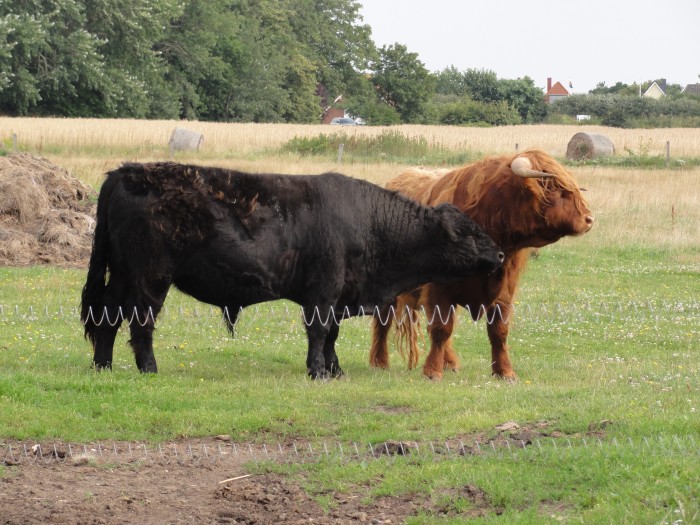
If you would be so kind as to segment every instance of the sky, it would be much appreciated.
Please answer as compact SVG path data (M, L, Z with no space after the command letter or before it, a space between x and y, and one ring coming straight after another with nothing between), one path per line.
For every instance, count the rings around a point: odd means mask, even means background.
M415 54L428 70L435 72L453 66L459 70L484 69L494 71L499 79L515 79L529 76L537 87L546 88L547 78L561 82L571 93L586 93L602 81L609 87L619 82L630 84L665 78L668 83L684 85L700 82L700 0L540 0L536 2L525 0L359 0L363 22L372 28L372 37L377 47L399 43Z

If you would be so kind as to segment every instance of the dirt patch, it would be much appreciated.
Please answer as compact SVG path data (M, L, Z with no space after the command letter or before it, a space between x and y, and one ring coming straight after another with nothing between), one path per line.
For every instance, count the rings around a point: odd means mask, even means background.
M329 453L338 456L341 452L301 443L285 443L278 446L236 445L223 436L154 445L114 442L92 445L5 442L1 448L0 465L5 464L5 474L0 480L0 524L64 523L99 524L123 523L156 524L211 523L256 525L261 524L293 525L313 523L322 525L367 524L398 524L419 513L438 516L482 516L499 513L482 490L472 485L423 493L371 498L371 486L361 486L339 493L310 494L304 488L305 480L267 473L257 474L250 466L250 461L315 461ZM359 457L352 446L339 457L346 461L369 460L397 452L408 443L392 442L396 447L386 445L381 452L359 449Z
M288 524L401 523L414 509L412 502L395 498L382 498L368 505L362 504L360 497L344 495L333 498L333 508L327 512L296 483L276 475L255 475L225 483L220 482L245 472L242 465L223 464L207 465L177 464L161 464L157 462L148 464L116 465L105 464L77 465L36 463L10 469L8 476L0 480L0 514L4 524L62 523L110 524L114 523L163 524L197 523L256 524Z
M365 492L324 495L329 507L325 509L301 487L300 482L269 474L246 476L244 464L229 461L210 464L204 463L151 461L115 464L103 461L78 461L73 462L41 461L6 467L6 476L0 480L0 521L4 524L66 523L97 524L128 523L149 524L212 523L253 525L264 524L295 525L305 523L327 525L364 523L373 524L397 524L420 511L434 511L441 514L450 512L443 501L435 508L425 495L376 498L369 503L364 502Z
M16 153L5 157L0 157L0 265L22 266L41 264L49 264L62 266L85 267L89 259L92 243L95 209L95 191L75 178L66 170L53 164L44 158L22 153Z
M415 515L470 518L501 514L505 509L496 506L479 486L472 485L387 497L370 498L371 487L361 486L340 493L310 494L304 489L304 478L289 478L270 473L257 474L251 464L259 461L294 462L316 461L330 455L341 461L370 461L389 456L410 456L429 452L438 460L532 446L540 441L558 440L562 447L567 440L600 439L611 422L606 420L591 425L586 433L567 435L551 429L548 421L520 425L510 421L486 431L438 443L391 441L368 447L322 445L292 441L271 445L246 445L233 443L228 435L151 445L122 442L82 445L59 442L41 444L17 441L0 441L0 464L6 469L0 481L0 523L13 525L41 523L98 524L124 523L156 524L208 523L259 525L264 524L296 525L312 523L326 525L366 523L371 524L398 524Z

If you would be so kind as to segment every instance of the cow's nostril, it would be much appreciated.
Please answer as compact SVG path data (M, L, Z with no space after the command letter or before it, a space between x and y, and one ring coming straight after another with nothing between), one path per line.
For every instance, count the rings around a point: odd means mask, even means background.
M503 263L505 256L503 252L498 252L497 254L497 258L500 263Z
M594 223L594 218L591 216L589 215L585 217L586 224L591 225Z

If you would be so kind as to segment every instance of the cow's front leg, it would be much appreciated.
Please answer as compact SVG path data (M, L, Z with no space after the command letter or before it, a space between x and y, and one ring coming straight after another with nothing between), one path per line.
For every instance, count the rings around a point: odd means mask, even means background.
M500 304L501 305L490 307L487 311L487 331L491 345L492 355L492 373L496 376L511 381L517 380L517 376L512 368L507 343L507 339L509 331L508 317L511 313L510 305Z
M322 319L316 316L310 320L305 320L308 342L307 363L307 373L313 379L324 379L328 377L328 373L326 369L326 362L324 353L327 338L330 331L332 320Z
M331 319L328 333L325 340L323 351L325 367L326 373L332 377L339 377L343 375L343 371L340 367L338 358L335 349L335 345L339 332L339 320Z

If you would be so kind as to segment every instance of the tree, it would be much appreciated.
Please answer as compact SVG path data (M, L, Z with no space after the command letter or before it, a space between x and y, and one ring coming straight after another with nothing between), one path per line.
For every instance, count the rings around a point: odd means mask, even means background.
M435 80L435 93L441 95L455 95L460 97L467 94L467 89L465 83L465 78L464 74L452 65L434 74Z
M315 69L316 79L325 98L319 102L323 108L339 95L343 95L344 99L361 98L366 95L365 79L362 74L379 55L371 38L371 27L361 23L360 4L353 0L292 0L290 24L296 39L304 47L304 54Z
M500 100L499 83L496 73L492 71L483 69L479 70L475 69L468 69L464 74L464 84L467 92L472 100L489 103Z
M373 65L372 81L377 88L380 98L399 113L402 121L406 123L419 122L424 116L425 107L434 90L435 79L430 74L416 54L408 51L406 47L397 43L393 45L381 47L379 60Z
M79 4L71 0L49 0L45 2L24 2L17 0L5 0L0 5L0 19L2 23L4 37L0 42L0 110L12 114L28 114L33 112L82 115L90 112L94 103L94 94L103 91L106 86L103 79L104 69L98 50L99 41L83 29L85 17Z
M45 114L71 116L132 116L143 117L155 115L152 105L167 104L167 86L162 76L163 62L153 50L153 42L161 36L168 21L178 13L178 0L137 0L129 2L116 2L109 0L4 0L0 5L0 17L7 31L0 47L5 50L0 63L0 78L10 78L11 82L0 88L0 110L13 114Z
M596 95L625 95L629 96L638 95L639 89L640 89L638 84L628 85L618 81L615 85L609 87L605 85L605 82L598 83L594 89L589 91L589 94Z
M533 80L527 76L519 79L502 79L497 82L498 98L516 110L524 123L530 123L541 122L546 114L546 109L543 94L540 88L536 87Z
M180 16L171 20L163 38L155 43L155 49L166 62L165 77L172 90L179 107L179 118L197 119L206 109L202 95L203 85L216 81L226 82L227 77L233 74L223 56L217 53L218 46L222 40L233 38L240 29L239 21L229 8L229 0L189 0L184 6Z
M201 85L205 119L230 120L317 122L324 106L339 94L349 97L366 92L362 76L355 68L365 66L376 51L369 35L369 27L358 25L360 4L350 0L239 0L229 8L235 20L222 29L213 51L223 64L216 76L202 78Z

